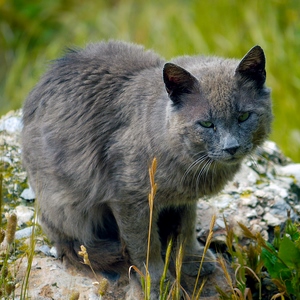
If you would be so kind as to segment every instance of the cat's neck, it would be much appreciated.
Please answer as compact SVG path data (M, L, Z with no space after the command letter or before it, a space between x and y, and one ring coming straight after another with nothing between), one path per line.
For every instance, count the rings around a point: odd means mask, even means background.
M158 166L156 178L159 189L163 187L167 191L162 191L162 194L168 195L172 198L178 198L179 203L187 202L187 203L195 201L201 197L214 195L220 192L224 187L228 181L232 180L234 176L241 166L241 163L237 164L223 164L214 162L210 164L210 166L199 165L189 169L190 165L187 162L185 165L183 159L178 157L169 159L164 158L158 159Z

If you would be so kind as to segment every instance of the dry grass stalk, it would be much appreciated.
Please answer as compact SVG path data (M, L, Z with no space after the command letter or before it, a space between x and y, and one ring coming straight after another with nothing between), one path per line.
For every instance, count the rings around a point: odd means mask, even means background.
M210 223L209 232L204 248L203 253L198 271L197 277L195 282L194 291L193 289L192 299L200 299L200 297L204 284L202 283L196 295L196 291L200 277L201 270L204 262L205 256L208 250L212 240L213 234L213 229L216 221L216 217L217 216L213 215Z
M89 267L93 273L94 276L97 281L92 283L97 286L98 286L97 293L100 297L100 299L104 296L108 288L108 284L109 285L107 278L103 278L99 280L93 268L89 259L87 251L85 246L83 245L80 246L81 251L78 252L78 256L79 254L82 258L83 256L83 263L89 266Z
M11 213L11 214L6 216L7 218L7 225L6 234L6 238L8 245L10 245L14 242L16 229L17 225L17 215L15 213Z

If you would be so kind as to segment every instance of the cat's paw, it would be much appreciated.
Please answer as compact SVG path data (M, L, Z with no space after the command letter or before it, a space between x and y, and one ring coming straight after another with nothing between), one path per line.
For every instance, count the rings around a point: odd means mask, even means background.
M131 279L129 286L128 284L125 300L142 300L146 299L146 298L143 291L141 286L137 279ZM160 291L160 281L155 281L157 282L151 282L151 287L150 296L149 300L157 300L161 298ZM174 278L170 276L169 275L167 280L166 278L165 286L171 286L170 282L174 282Z
M200 264L202 257L202 255L196 254L192 255L191 253L190 255L186 255L183 260L182 267L181 271L187 275L195 277L198 275ZM205 276L210 274L213 273L216 267L215 256L209 249L206 253L200 272L200 276Z

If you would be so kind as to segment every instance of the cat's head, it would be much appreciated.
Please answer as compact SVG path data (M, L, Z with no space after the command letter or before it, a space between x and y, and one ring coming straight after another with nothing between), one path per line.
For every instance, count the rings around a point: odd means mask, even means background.
M168 115L168 123L170 134L179 133L179 143L185 148L185 152L195 159L203 157L203 161L210 160L222 164L239 164L244 157L250 153L266 139L269 133L272 119L270 92L265 86L266 75L264 51L258 46L254 46L241 61L216 58L207 59L203 58L192 59L190 65L187 58L183 60L184 68L172 63L165 64L163 72L164 83L170 100Z

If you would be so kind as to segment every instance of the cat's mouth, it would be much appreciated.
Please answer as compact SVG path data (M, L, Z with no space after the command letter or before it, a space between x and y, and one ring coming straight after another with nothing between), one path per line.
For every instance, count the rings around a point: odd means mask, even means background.
M242 161L244 157L243 155L243 157L239 156L230 156L232 157L228 157L212 158L214 161L222 165L233 165L240 164Z
M224 164L228 164L232 165L233 164L237 164L241 163L241 162L243 158L244 157L237 156L233 156L228 158L222 160L222 161Z

